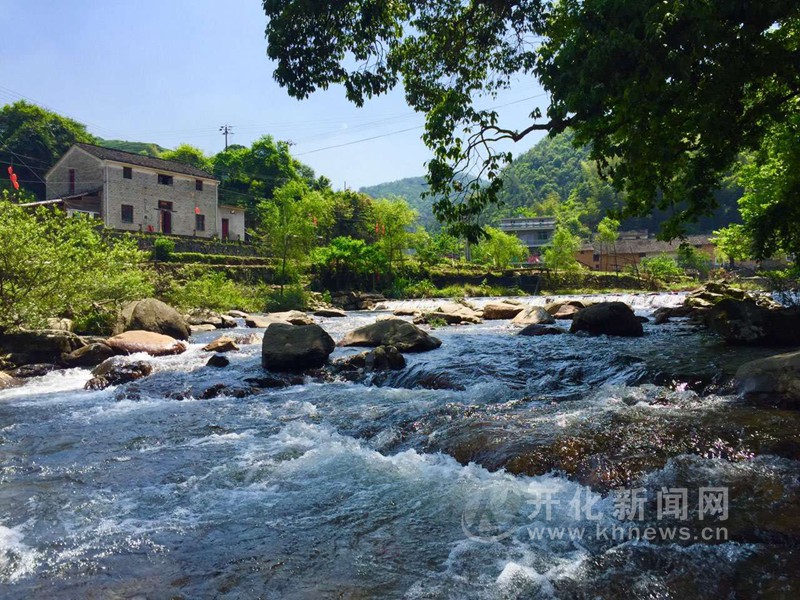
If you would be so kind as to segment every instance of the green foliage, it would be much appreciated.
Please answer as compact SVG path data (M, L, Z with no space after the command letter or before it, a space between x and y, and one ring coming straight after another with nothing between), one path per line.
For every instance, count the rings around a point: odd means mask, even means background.
M280 282L288 282L290 273L290 262L298 263L308 258L322 233L332 225L331 199L320 191L313 191L302 181L294 180L275 190L273 197L263 201L258 205L259 219L261 224L256 232L256 240L265 250L280 261Z
M375 215L371 198L365 194L349 190L335 192L327 191L332 204L333 216L333 223L328 234L331 238L340 237L349 237L371 241L375 239Z
M391 278L394 273L395 263L403 260L405 251L409 246L411 239L410 229L414 224L418 216L416 211L409 206L407 202L400 198L375 200L373 204L376 221L375 227L378 232L378 239L377 243L386 258L388 272Z
M66 218L62 212L43 209L31 212L9 202L8 194L4 192L0 202L0 264L5 265L0 271L0 329L11 327L41 327L48 317L67 316L79 319L96 310L96 304L111 304L150 295L153 291L144 265L146 257L129 237L107 242L101 235L94 220L82 217Z
M262 265L271 263L271 259L255 256L221 255L223 254L208 254L200 252L172 252L169 256L169 261L177 263L188 263L214 265Z
M712 267L712 261L711 256L688 244L681 244L678 249L677 254L676 261L679 267L685 271L694 271L698 273L700 277L706 279Z
M647 257L642 259L639 264L639 270L648 278L653 281L667 282L680 277L684 274L683 271L674 258L666 254L662 254L654 257Z
M729 260L732 265L737 261L743 261L750 257L752 250L752 239L743 224L732 224L727 227L714 231L711 240L716 246L717 252Z
M473 249L473 260L499 269L503 269L526 259L528 255L528 250L518 237L488 226L485 231L486 237Z
M175 242L171 239L164 237L159 237L153 242L152 256L154 260L166 261L170 261L175 249Z
M291 310L308 310L309 296L302 286L296 285L290 286L286 286L278 290L270 290L267 294L265 300L265 312L277 312Z
M197 308L221 311L236 309L243 310L249 302L238 285L219 272L202 272L195 269L184 272L183 276L188 277L185 282L176 284L166 295L166 299L170 304L187 310Z
M192 146L184 143L179 145L175 150L166 150L160 153L158 157L167 160L174 161L189 165L210 173L213 169L213 162L211 158L207 157L201 149Z
M575 256L581 246L581 241L579 236L571 232L567 226L557 225L550 245L546 247L543 256L544 264L546 267L555 271L577 271L581 268Z
M85 125L25 101L19 101L0 108L0 163L13 166L22 187L32 193L40 200L45 200L45 174L75 142L95 143L96 139L86 131ZM8 181L4 174L1 180Z
M744 226L740 232L750 238L753 258L766 258L779 253L800 254L800 157L800 100L796 96L793 103L794 112L789 118L770 127L762 145L751 161L744 163L740 170L740 182L746 191L740 201L740 208Z
M411 246L415 251L417 259L424 265L429 266L433 266L447 260L453 261L461 257L463 245L459 240L445 231L440 231L432 236L428 234L426 230L420 228L413 234L411 242Z
M406 285L403 291L403 297L408 298L432 298L437 297L438 293L437 289L431 281L427 279L424 279L413 284Z
M167 152L168 150L155 143L136 142L120 140L110 140L97 138L96 143L102 147L119 150L152 157L161 157L162 152Z
M632 2L628 0L479 2L408 0L376 3L366 0L321 5L303 0L266 0L268 56L277 62L275 79L298 99L336 83L357 106L402 84L408 104L427 115L423 139L433 152L427 171L436 215L477 241L481 209L498 199L501 169L511 160L511 153L491 146L493 141L519 141L536 130L557 133L573 128L577 145L590 147L589 158L625 197L627 215L665 211L664 233L668 238L682 232L682 223L708 215L718 203L713 193L744 151L761 148L771 124L781 125L797 114L797 32L800 27L800 7L795 0L768 2ZM544 109L530 102L531 123L518 128L505 125L496 109L484 108L501 91L535 77L544 88L550 102ZM458 177L465 171L488 177L488 185Z

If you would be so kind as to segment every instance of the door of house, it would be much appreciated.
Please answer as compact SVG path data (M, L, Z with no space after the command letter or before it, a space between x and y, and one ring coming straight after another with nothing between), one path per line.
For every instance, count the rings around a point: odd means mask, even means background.
M229 219L223 218L221 222L222 232L222 239L229 239Z
M162 233L167 234L172 234L171 215L171 211L161 211L161 229Z

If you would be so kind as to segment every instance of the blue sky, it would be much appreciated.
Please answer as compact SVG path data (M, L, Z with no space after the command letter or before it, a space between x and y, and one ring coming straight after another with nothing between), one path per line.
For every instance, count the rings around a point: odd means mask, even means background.
M185 141L213 154L225 144L218 128L225 123L234 126L231 143L248 144L263 133L294 142L293 154L331 179L335 188L364 186L422 174L430 154L420 139L423 118L406 106L400 89L359 109L346 101L341 89L331 88L301 102L292 98L272 80L273 66L266 56L265 19L259 0L15 0L0 0L0 104L25 98L86 123L90 132L101 137L153 142L169 148ZM543 100L540 87L532 80L525 80L495 100L485 99L478 106L499 106L508 126L520 127L529 122L526 115ZM534 144L540 134L508 148L517 154Z

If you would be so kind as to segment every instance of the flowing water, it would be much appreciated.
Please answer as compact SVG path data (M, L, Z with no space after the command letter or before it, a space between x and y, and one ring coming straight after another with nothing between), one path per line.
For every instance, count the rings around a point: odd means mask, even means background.
M198 334L186 354L167 358L131 357L151 361L156 369L150 378L97 392L83 391L88 369L54 372L0 393L0 598L708 598L797 597L800 587L797 537L800 532L800 418L793 412L751 407L737 397L730 382L737 365L774 351L731 348L684 322L646 326L641 339L571 336L521 337L507 321L436 329L442 348L409 356L406 370L368 376L362 381L307 382L303 385L248 394L245 379L262 375L259 344L245 345L225 369L206 368L202 345L220 333ZM379 310L319 321L335 338L388 312ZM623 297L642 315L683 299L673 294ZM727 515L699 511L700 487L725 489ZM666 498L685 489L687 514L669 513ZM641 500L639 514L621 515L625 489ZM216 397L200 400L203 391L221 382L228 386ZM387 304L386 309L427 305L420 301ZM332 359L359 351L341 347Z

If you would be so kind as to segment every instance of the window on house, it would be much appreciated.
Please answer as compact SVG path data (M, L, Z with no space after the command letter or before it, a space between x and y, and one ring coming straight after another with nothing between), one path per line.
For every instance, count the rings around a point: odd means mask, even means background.
M599 262L600 260L600 253L595 252L593 255L593 261L595 262Z
M168 175L160 174L158 174L158 183L164 185L173 185L173 177Z
M195 229L198 231L205 231L205 215L200 214L196 214L195 217L196 222Z
M68 169L69 183L69 194L74 194L76 189L76 173L75 169Z
M642 258L646 258L647 256L647 254L645 253L639 253L639 257Z
M537 233L538 240L545 240L549 239L549 232L545 231L541 231Z
M132 179L132 168L130 167L123 167L123 178L126 179Z
M133 223L134 217L134 209L132 205L126 205L122 204L121 207L121 221L124 223Z
M202 191L203 189L203 181L199 179L198 178L195 182L195 187L197 191Z

